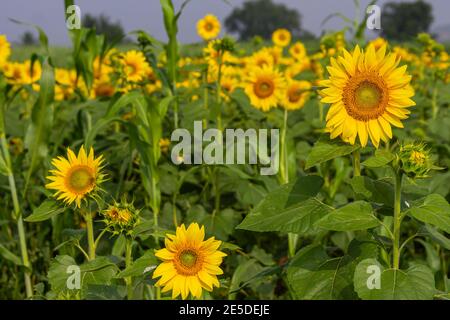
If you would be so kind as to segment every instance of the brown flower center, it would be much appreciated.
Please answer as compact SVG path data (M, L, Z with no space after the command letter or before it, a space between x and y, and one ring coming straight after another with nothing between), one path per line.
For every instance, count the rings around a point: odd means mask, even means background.
M88 166L81 165L72 168L69 172L67 177L66 186L73 192L80 195L84 194L91 191L95 185L95 177L92 171Z
M272 80L268 79L260 79L254 83L254 92L257 97L262 99L270 97L273 93L275 89L275 86Z

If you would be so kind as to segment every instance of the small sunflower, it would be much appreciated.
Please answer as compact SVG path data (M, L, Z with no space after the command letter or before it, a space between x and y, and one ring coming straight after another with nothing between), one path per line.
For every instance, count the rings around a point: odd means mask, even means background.
M304 44L298 41L295 44L290 47L289 52L291 56L297 60L301 60L307 56L307 52L305 47Z
M6 35L0 35L0 70L2 69L8 60L9 57L11 53L10 45L7 39Z
M289 80L285 92L284 97L281 104L285 109L290 110L294 110L302 108L307 100L310 94L309 90L311 89L311 84L307 81L303 81Z
M331 104L326 118L327 122L326 129L333 139L339 136L348 143L354 144L357 136L362 146L366 146L369 138L375 147L379 146L380 140L387 141L392 138L392 126L403 128L402 120L407 118L410 112L407 108L415 105L415 102L410 98L414 96L414 89L410 86L411 76L406 73L406 65L398 67L400 60L395 53L386 55L386 45L377 50L371 44L364 53L357 45L352 54L343 49L343 55L337 59L331 58L331 65L327 67L331 77L327 80L321 81L321 85L328 88L321 90L322 102Z
M114 202L114 204L108 206L106 210L102 211L102 215L105 217L104 221L108 229L111 233L116 235L121 234L130 235L137 224L138 224L140 211L136 209L132 203L128 203L125 198L120 202Z
M265 50L256 51L253 55L248 58L248 67L257 67L270 66L270 67L274 66L274 58L270 53Z
M285 47L289 45L291 41L291 33L286 29L280 28L282 29L277 29L272 35L272 40L275 45L279 47Z
M138 82L144 79L147 72L150 67L146 61L145 57L141 51L131 50L122 55L122 60L123 70L127 81L134 82Z
M211 14L207 14L204 18L199 20L197 23L197 30L198 34L203 40L207 41L216 38L219 34L221 30L221 27L220 22L217 17Z
M217 276L224 273L219 267L226 254L218 250L221 242L212 237L205 241L205 231L203 225L201 229L197 223L191 223L187 229L184 224L177 228L175 235L167 234L165 241L166 248L156 251L155 256L163 261L155 270L153 274L153 278L161 277L155 285L163 287L162 292L166 292L172 289L172 297L173 299L181 295L183 299L187 298L190 292L195 298L200 298L202 293L202 289L211 292L214 286L219 287Z
M25 84L31 84L36 82L41 78L42 70L41 65L39 61L36 61L32 64L31 60L28 60L24 62L23 66L24 76L24 80Z
M277 106L277 105L282 98L285 87L285 80L280 72L271 67L265 66L261 68L252 68L245 80L245 91L253 106L264 111L267 111L272 108Z
M101 173L103 159L102 155L94 159L94 150L91 148L88 156L82 145L78 153L78 157L69 147L67 150L67 158L60 156L52 160L52 164L56 169L49 171L53 174L46 178L52 181L45 186L48 189L58 190L54 195L58 200L62 200L69 205L75 202L78 209L81 205L81 200L83 200L88 196L93 195L98 188L105 175Z

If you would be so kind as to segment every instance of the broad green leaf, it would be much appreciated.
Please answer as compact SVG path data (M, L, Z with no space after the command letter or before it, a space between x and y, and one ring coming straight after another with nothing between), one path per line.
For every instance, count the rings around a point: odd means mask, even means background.
M143 256L134 261L132 265L128 267L117 275L117 278L121 278L133 276L143 276L145 273L150 271L152 267L156 267L157 261L156 257L154 256L153 252L149 251L147 251Z
M378 180L374 180L368 177L364 176L355 176L350 180L350 184L358 199L362 199L369 200L372 202L383 204L389 207L392 207L394 200L394 191L392 185L384 181Z
M283 185L277 189L267 194L257 207L249 213L241 224L236 228L248 230L264 232L271 231L276 231L298 233L304 233L316 231L314 223L331 211L330 207L324 204L314 197L319 191L324 181L318 176L305 176L299 178L294 182Z
M58 256L51 262L47 278L51 286L52 291L57 294L64 292L69 291L67 284L72 281L68 278L75 275L77 265L79 268L80 274L80 280L82 296L85 296L88 285L110 285L119 268L106 257L98 257L94 260L90 261L78 266L75 260L69 256L65 255L63 256Z
M378 261L374 259L367 259L360 262L355 269L354 278L354 285L359 297L365 300L431 300L436 292L434 276L430 269L423 265L414 265L406 270L392 269L384 269ZM376 270L380 270L379 290L376 286Z
M335 158L347 155L359 149L361 147L357 144L353 145L347 144L337 139L331 140L327 137L321 137L311 150L309 155L306 161L305 169L308 169L312 167L321 163L326 162Z
M431 225L425 224L424 224L422 228L420 233L428 236L442 247L448 250L450 250L450 239L449 239L438 231L433 227Z
M370 168L377 168L385 166L394 160L395 158L394 154L388 151L384 150L378 150L375 152L375 156L369 158L361 164L363 165Z
M87 300L121 300L125 297L127 292L125 286L113 285L89 284L84 291L84 298Z
M4 257L3 258L12 262L16 265L21 266L19 265L23 265L21 258L16 255L6 248L4 245L0 244L0 256Z
M417 202L412 204L414 205L406 211L406 213L423 222L431 224L448 233L450 233L450 206L446 199L440 195L436 194L431 194Z
M231 279L229 290L228 299L233 300L236 298L237 290L242 282L248 281L251 277L261 269L261 266L258 265L257 260L253 259L249 259L240 264L235 270Z
M371 204L364 201L356 201L333 211L329 214L325 216L316 223L316 225L327 230L342 231L346 231L363 230L375 227L379 225L379 222L375 216Z
M356 295L353 289L353 276L356 265L363 259L371 257L376 257L378 252L377 247L374 243L354 240L349 245L348 254L338 257L330 257L322 246L318 245L310 245L300 250L296 255L288 266L287 275L288 283L295 298L298 299L330 300L335 299L355 299Z
M39 222L47 220L54 216L58 215L66 210L66 208L56 201L52 200L45 200L40 206L33 210L33 213L25 219L24 220L28 222Z
M38 166L42 164L46 158L48 153L48 148L47 144L52 132L53 120L53 113L54 85L55 85L54 72L53 68L49 64L48 57L42 61L42 74L39 83L40 88L38 98L32 109L31 118L31 122L27 130L25 138L25 145L28 150L29 162L29 167L26 178L26 187L28 184L31 176Z

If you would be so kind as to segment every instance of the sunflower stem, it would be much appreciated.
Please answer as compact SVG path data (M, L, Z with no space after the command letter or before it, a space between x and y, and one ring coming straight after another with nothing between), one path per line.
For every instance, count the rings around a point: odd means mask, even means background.
M353 152L353 167L354 171L353 172L353 176L360 176L361 174L360 156L360 152L359 149Z
M4 109L0 110L1 116L1 125L2 127L0 131L1 137L1 143L4 156L7 167L9 172L8 177L11 195L13 203L14 211L14 217L16 220L19 237L19 241L20 247L21 252L22 262L25 267L24 278L26 293L26 298L31 298L33 294L33 288L31 280L31 265L29 259L26 238L26 234L21 209L19 204L18 197L9 150L3 129L4 129L3 114L2 110Z
M402 221L401 212L401 200L402 178L402 173L398 171L396 173L395 187L394 204L394 210L393 233L393 250L392 265L394 269L399 269L400 263L400 251L401 219Z
M132 263L132 246L133 238L129 237L126 242L126 253L125 260L126 268L130 267ZM133 300L133 289L132 276L125 278L126 283L127 287L127 296L128 300Z
M90 261L95 259L96 255L95 251L96 251L95 245L94 234L93 219L92 212L88 211L84 216L86 224L87 231L88 245L88 253L89 259Z

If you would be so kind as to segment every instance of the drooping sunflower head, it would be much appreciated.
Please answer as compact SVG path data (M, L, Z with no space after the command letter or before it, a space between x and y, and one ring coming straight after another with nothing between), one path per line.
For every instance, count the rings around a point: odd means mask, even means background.
M207 14L204 18L199 20L197 23L197 32L200 37L204 40L207 41L216 38L219 34L221 30L221 26L220 22L217 17L211 14Z
M215 240L214 237L204 240L205 232L203 225L201 229L197 223L191 223L187 229L184 224L177 228L175 235L167 234L165 241L165 248L156 251L155 256L163 261L155 270L153 274L153 278L161 278L157 281L156 286L163 287L162 292L166 292L172 290L172 298L174 299L180 295L185 300L189 294L200 299L203 289L211 292L214 286L219 287L219 283L217 276L223 274L220 265L226 254L218 250L222 241Z
M310 94L311 85L310 82L302 80L303 81L290 80L287 85L282 102L283 107L288 110L294 110L302 108L307 100Z
M275 45L279 47L285 47L289 45L291 41L291 33L286 29L283 28L275 30L272 35L272 40Z
M143 80L147 72L150 67L147 62L142 52L133 50L127 52L122 55L122 59L123 71L127 81L132 82L138 82Z
M321 91L322 98L321 102L331 104L327 114L327 122L326 129L333 139L339 136L345 141L354 145L357 135L362 146L366 146L369 138L375 147L379 146L380 141L387 141L392 138L392 126L403 128L402 120L407 118L410 112L407 108L415 105L415 102L410 98L414 96L414 91L410 84L411 76L406 73L406 65L398 67L400 60L397 55L393 53L386 55L386 45L382 46L379 50L375 50L374 45L369 45L365 53L357 46L351 54L343 48L343 55L337 59L331 58L331 65L326 68L330 74L329 80L320 81L320 85L327 87Z
M249 72L245 80L245 91L253 106L263 111L267 111L277 106L282 99L286 84L284 78L281 73L272 67L266 66L260 68L252 68Z
M62 200L69 205L74 202L78 208L81 206L81 201L90 196L95 196L105 175L101 172L103 160L102 156L95 158L93 148L91 148L88 155L82 145L77 156L69 147L67 150L67 158L60 156L52 160L52 164L56 168L50 171L51 175L47 177L51 182L45 185L47 189L57 190L54 195L58 200Z

